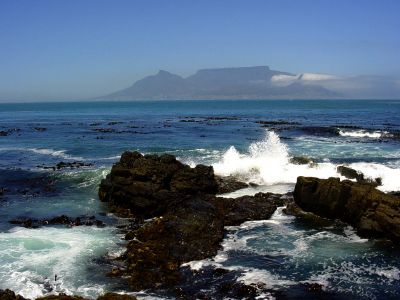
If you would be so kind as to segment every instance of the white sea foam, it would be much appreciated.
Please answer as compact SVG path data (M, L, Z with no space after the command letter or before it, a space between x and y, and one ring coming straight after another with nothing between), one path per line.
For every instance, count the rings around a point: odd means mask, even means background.
M272 131L266 131L266 137L261 141L255 142L250 145L247 153L240 153L233 145L225 152L220 160L213 165L216 174L223 176L233 176L245 182L252 182L264 186L274 186L286 188L290 185L293 187L297 180L297 176L308 176L322 178L337 177L344 179L346 178L337 173L337 164L326 161L316 164L310 164L298 165L290 163L290 157L287 145L281 142L278 135ZM396 191L400 190L400 168L394 168L380 164L374 163L353 163L350 167L362 172L367 177L374 179L378 177L382 179L382 185L377 188L383 191ZM241 196L244 191L224 196L234 197ZM258 190L250 187L247 192L252 195ZM259 188L267 190L263 187Z
M237 278L237 281L243 283L247 285L256 285L260 284L264 286L264 287L268 289L281 288L285 286L295 285L295 282L288 280L280 278L276 275L272 274L266 270L258 269L254 268L250 268L230 267L230 269L234 269L239 270L243 272L243 274Z
M233 145L227 150L219 162L213 164L216 174L224 176L231 175L248 182L253 182L262 185L269 185L295 183L298 176L311 176L323 178L327 178L333 176L337 176L336 167L334 164L327 162L311 165L297 165L290 163L290 158L287 145L281 142L278 135L272 131L266 131L266 137L261 141L253 143L249 146L247 154L239 153Z
M374 163L367 163L361 162L357 163L350 164L350 167L354 169L363 173L367 177L372 179L381 178L383 184L377 188L385 192L394 191L400 191L400 168L394 168L380 164Z
M352 131L339 130L339 135L346 137L363 138L381 138L388 135L389 133L386 131L374 131L370 132L365 130L350 130Z
M104 286L91 281L85 274L88 260L99 257L105 252L117 249L117 238L114 238L110 228L83 227L67 228L58 228L48 227L35 229L16 228L9 232L0 232L0 258L2 265L0 272L0 289L9 288L27 298L33 299L53 292L72 294L78 294L89 297L93 297L102 293L106 290ZM57 282L53 279L57 273Z

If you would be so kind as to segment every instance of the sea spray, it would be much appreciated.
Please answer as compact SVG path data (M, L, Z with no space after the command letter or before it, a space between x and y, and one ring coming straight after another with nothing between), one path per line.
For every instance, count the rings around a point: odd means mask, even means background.
M312 176L326 178L337 175L335 165L329 162L325 163L300 165L290 163L290 158L288 146L281 141L279 137L275 132L266 130L266 134L263 140L252 143L249 147L248 153L244 154L239 153L233 145L224 153L220 162L213 164L216 174L224 176L234 176L242 180L259 184L264 185L295 183L298 176Z
M318 163L297 165L290 162L289 147L279 139L279 135L272 131L266 130L266 135L262 140L250 144L247 153L240 153L233 145L223 154L221 159L213 165L216 174L223 176L234 176L243 181L256 183L260 185L295 184L298 176L308 176L321 178L338 177L345 180L346 178L337 173L337 167L341 164L335 164L328 161ZM387 166L375 163L354 163L349 166L363 173L368 178L372 179L381 178L383 184L377 188L386 192L400 190L400 182L396 179L400 178L400 169Z

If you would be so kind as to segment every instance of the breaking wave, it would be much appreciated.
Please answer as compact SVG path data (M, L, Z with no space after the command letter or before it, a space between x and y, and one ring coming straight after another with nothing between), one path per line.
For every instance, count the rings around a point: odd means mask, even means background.
M233 176L242 181L271 186L279 184L295 184L298 176L308 176L321 178L338 177L346 179L336 172L338 164L330 162L313 163L298 165L291 162L291 158L288 146L281 141L279 137L275 132L267 130L263 140L252 143L249 147L247 153L241 153L232 145L222 156L219 161L213 164L215 173L221 176ZM400 190L400 182L396 179L400 177L400 169L387 166L375 163L356 163L348 165L352 168L363 173L367 177L374 179L378 177L382 179L382 185L377 188L383 191L396 191Z

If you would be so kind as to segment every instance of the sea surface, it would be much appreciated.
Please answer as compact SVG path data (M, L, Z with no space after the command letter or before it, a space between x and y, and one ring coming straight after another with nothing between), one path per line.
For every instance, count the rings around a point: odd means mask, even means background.
M137 150L143 153L171 153L183 162L193 166L199 163L213 165L216 174L234 176L247 182L258 183L258 187L245 189L225 196L233 197L264 191L285 193L293 190L297 176L338 177L336 166L344 164L362 172L369 178L382 178L381 191L400 191L400 101L372 100L249 101L236 101L161 101L38 103L0 104L0 289L9 288L29 299L60 292L93 298L107 291L128 291L123 281L106 277L105 273L110 269L108 258L116 257L123 252L124 241L116 226L124 221L107 213L107 207L97 199L97 186L125 150ZM258 299L271 299L279 293L295 300L299 286L312 283L322 284L324 291L334 299L400 299L400 245L359 238L350 226L336 222L326 227L313 227L284 214L280 207L270 220L249 222L236 227L228 227L223 246L216 257L202 261L188 263L190 269L207 271L212 266L234 271L233 280L247 284L254 283L271 292L261 293ZM93 216L106 223L106 227L86 226L69 227L64 225L44 226L34 229L10 224L11 220L29 218L46 219L65 214L72 218ZM192 285L212 293L220 283L205 275ZM52 169L58 162L84 162L86 166L76 168ZM313 164L297 165L290 162L293 156L305 156L313 160ZM139 298L169 298L168 294L139 292Z

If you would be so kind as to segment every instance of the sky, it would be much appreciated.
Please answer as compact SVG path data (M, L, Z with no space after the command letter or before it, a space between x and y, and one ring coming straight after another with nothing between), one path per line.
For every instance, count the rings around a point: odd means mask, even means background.
M108 0L0 0L0 101L7 102L26 100L73 100L101 96L129 86L135 81L163 69L186 77L203 68L267 65L273 69L296 73L307 72L331 73L341 75L374 75L400 77L400 0L250 0L204 0L200 1L180 0Z

